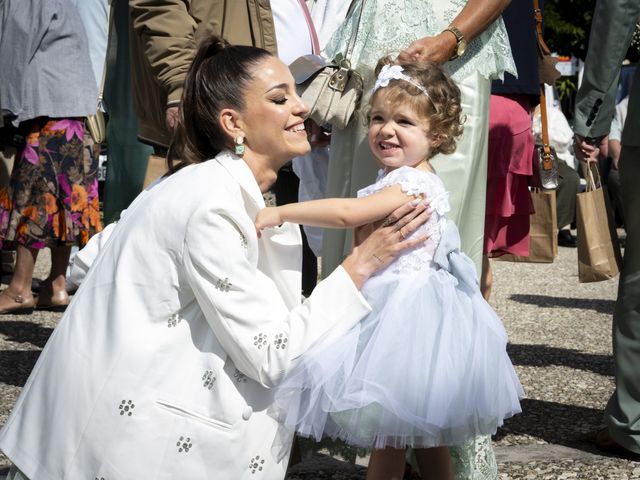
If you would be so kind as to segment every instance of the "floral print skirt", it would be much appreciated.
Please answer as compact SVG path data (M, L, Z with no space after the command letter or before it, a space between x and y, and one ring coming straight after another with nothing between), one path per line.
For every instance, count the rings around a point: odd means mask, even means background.
M80 118L52 119L44 117L21 123L21 128L26 135L26 146L18 153L11 177L9 188L0 188L0 245L7 243L16 243L32 249L63 245L73 245L84 246L92 235L102 229L99 206L97 173L98 169L98 157L90 152L93 146L85 141L84 123Z

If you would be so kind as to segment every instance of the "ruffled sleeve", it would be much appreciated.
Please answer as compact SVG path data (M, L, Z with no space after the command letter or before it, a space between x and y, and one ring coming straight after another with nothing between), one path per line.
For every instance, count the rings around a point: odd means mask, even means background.
M398 184L407 195L416 196L423 196L428 200L432 209L437 212L440 216L444 216L450 209L449 200L449 194L444 187L443 183L437 175L406 166L394 170L385 175L384 169L379 171L376 183L358 191L357 196L362 197L368 196L393 185Z

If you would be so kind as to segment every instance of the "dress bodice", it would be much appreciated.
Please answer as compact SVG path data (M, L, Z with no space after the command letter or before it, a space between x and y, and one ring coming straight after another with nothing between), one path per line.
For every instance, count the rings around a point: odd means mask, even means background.
M464 0L358 0L351 14L337 30L325 48L324 54L329 58L333 58L339 53L345 53L350 40L357 29L357 35L350 61L362 73L365 80L365 89L370 89L373 84L373 71L380 57L387 55L396 55L414 41L424 37L436 35L445 29L458 14L467 2ZM505 71L516 75L508 37L501 16L483 32L469 43L466 52L462 57L446 63L443 68L454 80L460 81L476 71L488 79L501 78ZM358 24L359 13L364 1L359 29Z
M410 167L404 166L387 173L383 169L379 171L377 181L373 184L358 191L358 197L366 197L392 185L399 184L404 192L409 195L422 197L428 200L433 211L429 220L411 235L428 234L429 238L422 246L411 249L404 253L384 271L391 271L395 273L410 272L435 267L433 260L434 254L440 242L441 237L447 223L445 215L450 209L447 192L440 178L436 174Z

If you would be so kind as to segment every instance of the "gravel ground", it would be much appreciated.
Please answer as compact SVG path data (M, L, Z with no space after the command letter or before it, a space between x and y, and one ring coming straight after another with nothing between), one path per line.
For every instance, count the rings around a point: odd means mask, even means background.
M588 436L602 424L602 411L613 389L613 365L611 355L611 319L617 288L617 280L588 284L578 283L576 249L560 248L559 256L553 264L521 264L493 261L495 279L492 303L502 318L510 338L509 352L526 391L526 399L522 402L523 413L507 421L493 439L499 466L499 479L586 479L640 479L640 463L599 455L589 441ZM39 353L59 318L59 314L38 312L30 316L3 316L0 320L0 424L4 423ZM334 479L353 480L365 478L365 467L340 460L329 455L316 454L291 469L288 480ZM44 255L38 261L37 277L44 278L49 257ZM0 475L7 472L8 460L0 454ZM358 462L366 464L366 457Z

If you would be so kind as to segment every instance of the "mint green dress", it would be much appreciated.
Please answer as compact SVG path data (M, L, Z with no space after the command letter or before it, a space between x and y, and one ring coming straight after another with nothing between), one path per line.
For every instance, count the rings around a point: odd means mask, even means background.
M327 188L327 197L355 197L358 190L375 182L378 166L367 145L366 108L375 79L373 72L380 56L396 55L416 40L438 34L449 25L466 4L466 0L365 0L360 25L358 29L358 16L363 0L357 0L353 13L334 34L323 53L328 59L346 51L349 40L357 33L351 58L352 65L362 74L364 81L364 97L359 111L345 130L333 130ZM469 44L464 55L458 59L446 63L443 68L454 79L461 90L463 111L467 117L463 134L454 153L450 155L439 155L431 161L450 194L451 210L448 215L459 227L462 249L474 262L479 273L481 266L484 227L487 157L488 117L491 79L502 78L504 72L517 74L506 31L501 17ZM458 480L492 480L497 478L497 467L489 436L479 438L450 450ZM323 272L331 272L352 249L351 233L337 228L324 231L322 260Z
M378 167L369 150L366 140L366 108L375 78L373 72L379 58L388 55L396 55L414 41L424 37L436 35L446 28L466 4L466 0L448 0L436 2L429 0L365 0L359 29L357 23L362 0L358 0L353 12L334 34L323 53L328 59L346 51L349 40L357 33L351 60L352 65L362 74L364 81L364 95L360 110L345 130L333 130L327 190L327 197L354 197L359 189L374 183ZM467 118L464 131L455 153L434 157L432 163L450 193L451 210L450 218L459 226L463 251L474 260L479 273L481 263L484 227L487 155L488 117L491 79L502 78L504 72L516 73L505 28L501 17L469 44L463 56L444 65L445 71L451 75L461 89L463 110ZM350 232L325 229L322 259L324 272L331 272L352 249Z

